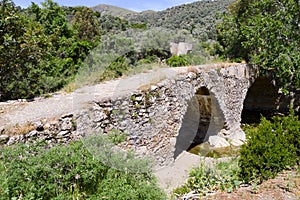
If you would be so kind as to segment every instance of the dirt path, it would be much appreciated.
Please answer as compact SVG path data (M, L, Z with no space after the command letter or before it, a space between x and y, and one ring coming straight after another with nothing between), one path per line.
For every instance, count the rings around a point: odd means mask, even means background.
M140 87L140 86L158 82L164 79L169 78L169 79L174 77L178 74L187 72L186 66L179 68L162 68L158 70L139 74L129 77L105 82L92 86L87 86L79 89L72 93L55 93L49 98L36 98L33 102L19 101L0 102L0 130L5 127L17 124L23 124L27 122L30 122L45 118L49 118L58 117L64 114L73 113L77 113L88 104L94 101L114 97L119 97L134 91Z

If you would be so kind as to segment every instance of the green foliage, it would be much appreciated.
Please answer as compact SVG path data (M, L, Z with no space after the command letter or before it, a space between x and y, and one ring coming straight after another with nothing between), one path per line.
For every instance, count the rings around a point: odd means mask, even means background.
M198 168L194 169L190 172L190 177L185 185L174 190L174 195L179 196L193 192L193 193L203 195L216 190L222 190L230 192L239 187L241 183L248 183L253 184L260 183L264 180L275 177L277 173L285 169L290 169L299 164L300 152L300 122L297 115L296 117L291 109L291 113L289 116L281 117L273 117L271 121L262 118L261 123L257 126L247 126L245 129L248 139L246 144L242 146L240 153L240 157L229 162L222 162L215 164L206 164L202 163Z
M290 0L281 1L269 0L256 1L248 0L240 0L231 6L230 13L225 16L222 23L218 25L218 40L222 46L219 50L227 57L242 60L242 59L258 65L262 74L270 74L284 87L300 87L300 59L299 55L300 33L300 6L298 1Z
M151 68L151 63L157 63L170 57L170 42L188 42L196 45L201 41L205 41L210 38L215 38L215 31L213 26L217 13L224 11L229 1L207 2L197 2L192 4L175 7L162 12L144 12L139 14L130 12L125 10L126 16L121 18L116 16L104 15L85 7L63 7L51 0L46 0L39 6L33 2L29 8L21 10L10 0L2 0L1 4L0 23L0 101L22 98L30 98L59 90L73 80L78 73L79 68L83 68L81 73L90 80L100 80L118 77L129 71L134 72L138 67L141 72L143 67ZM193 63L197 64L207 62L210 53L203 49L194 49L189 59ZM91 49L99 45L103 46L104 52L91 52ZM120 9L112 7L119 14ZM87 63L83 62L90 54ZM173 61L187 62L181 59Z
M94 13L92 9L86 7L82 7L82 9L78 10L75 14L72 24L77 32L76 34L77 36L80 40L89 41L94 41L96 37L100 35L99 24L96 17L95 18Z
M262 180L275 177L277 173L285 169L295 166L298 161L299 164L300 150L300 122L297 116L294 116L293 111L289 116L283 117L273 117L271 122L262 117L261 122L258 127L253 128L251 127L246 129L248 140L247 144L243 145L241 150L240 163L239 163L241 170L240 174L241 178L247 182L256 181L262 182Z
M174 55L166 60L166 64L167 64L172 67L176 67L185 66L189 65L191 63L186 59L187 58L181 55L179 56Z
M51 0L45 0L42 4L42 8L36 8L35 12L37 12L35 18L35 20L41 24L44 28L45 33L48 35L65 36L69 36L71 33L68 27L68 26L65 13L61 7L58 4ZM36 6L33 2L32 6L36 7Z
M57 145L50 149L44 149L45 143L42 142L34 144L21 144L16 146L2 148L0 156L0 199L96 199L137 199L146 199L150 200L155 199L165 199L165 196L157 186L154 178L150 171L147 173L123 171L111 168L100 162L83 146L82 142L75 142L65 146Z
M147 29L147 24L145 23L137 24L139 23L132 23L131 26L131 28L136 29Z
M225 12L229 4L233 2L232 0L218 0L216 1L199 1L188 4L185 4L166 9L166 10L158 12L147 12L135 13L126 15L126 17L131 24L141 24L146 23L148 28L155 28L160 27L166 29L180 31L178 30L183 30L188 32L192 34L196 38L200 39L200 41L206 41L209 39L216 39L216 31L214 23L216 22L219 14Z
M108 133L108 137L110 141L114 144L118 144L123 142L127 140L128 136L128 133L124 132L121 131L117 129L113 129L112 131Z
M39 92L39 88L37 85L39 81L39 76L43 75L40 69L35 67L42 58L42 56L46 51L43 47L48 41L44 36L39 25L34 26L28 19L19 12L11 1L1 1L0 4L1 8L0 19L0 82L0 100L4 99L15 98L21 96L29 97Z
M122 56L118 58L107 67L101 76L101 78L99 79L103 80L115 78L117 78L123 75L128 69L129 65L125 58Z
M77 72L79 67L93 46L97 44L96 40L92 40L92 36L96 38L96 34L92 35L90 29L87 30L89 34L81 33L87 37L75 37L83 31L77 27L72 29L68 24L65 11L59 5L51 0L47 0L42 4L42 8L33 3L28 9L22 11L16 8L11 1L1 1L0 26L0 101L12 99L25 98L31 98L46 93L53 92L61 88L71 80ZM86 11L89 14L83 15L85 26L89 25L86 21L90 20L90 12Z
M101 33L106 34L112 33L116 33L122 31L126 31L130 26L128 21L120 18L119 17L115 17L110 15L102 15L104 16L100 16L98 19L100 25Z
M213 191L220 190L224 191L231 192L235 189L238 188L241 183L240 179L238 176L239 169L237 160L234 159L227 162L222 162L210 164L206 164L202 163L198 168L193 169L190 173L190 177L185 185L179 188L175 189L173 193L178 196L188 193L192 191L196 194L204 195L208 193Z

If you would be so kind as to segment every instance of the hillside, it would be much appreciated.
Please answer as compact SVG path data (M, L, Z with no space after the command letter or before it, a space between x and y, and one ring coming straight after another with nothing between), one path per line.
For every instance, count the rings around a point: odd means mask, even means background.
M215 22L219 17L223 13L227 11L228 5L232 3L235 0L217 0L215 1L199 1L188 4L185 4L169 8L165 10L156 12L156 11L149 10L141 12L136 12L125 9L119 7L101 4L92 8L95 11L99 11L102 15L111 15L116 17L120 17L128 21L133 24L146 24L149 29L156 27L160 27L173 30L185 30L192 34L193 36L198 38L203 41L210 39L216 40L215 26Z
M217 0L215 1L198 1L193 3L181 5L169 8L163 11L155 12L130 13L125 17L128 21L136 23L147 23L148 28L157 27L163 27L169 29L181 30L184 29L203 40L211 39L215 39L215 29L214 24L217 19L219 15L227 11L228 5L235 1L233 0Z
M109 15L117 17L121 17L130 14L134 14L137 12L123 8L115 6L103 4L100 4L91 8L95 11L101 12L100 13L103 15Z

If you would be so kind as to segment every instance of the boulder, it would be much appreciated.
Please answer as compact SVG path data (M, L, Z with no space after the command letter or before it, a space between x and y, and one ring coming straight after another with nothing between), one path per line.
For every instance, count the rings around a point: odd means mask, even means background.
M218 136L210 136L208 140L209 144L214 147L217 148L229 147L230 145L230 144L225 138Z
M72 130L73 125L72 122L72 118L62 118L61 121L60 127L62 131L71 130Z
M244 132L239 128L239 129L234 130L236 131L232 131L234 132L227 137L227 138L231 145L235 146L239 146L243 145L246 141L246 136Z

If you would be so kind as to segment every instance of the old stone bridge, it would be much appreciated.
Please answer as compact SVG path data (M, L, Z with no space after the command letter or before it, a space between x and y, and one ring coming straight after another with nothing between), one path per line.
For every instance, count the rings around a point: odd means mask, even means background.
M197 144L208 141L213 146L226 146L233 145L238 146L244 143L246 139L241 127L242 120L251 120L250 115L257 112L272 111L284 111L288 108L289 100L280 99L274 83L265 78L259 77L256 68L253 66L242 64L232 64L214 69L199 67L192 67L186 68L187 72L177 76L172 79L167 79L157 83L152 83L142 86L136 91L124 97L118 97L110 99L95 102L94 106L88 110L82 112L78 118L78 125L77 130L84 134L88 134L92 132L102 132L106 133L112 130L118 130L129 134L128 140L120 146L133 148L139 154L143 157L149 157L155 159L159 165L164 165L172 162L182 152L192 147Z
M245 134L241 128L241 121L250 119L251 114L264 111L286 111L291 99L282 99L273 82L259 76L256 67L244 64L221 64L216 67L206 66L196 66L184 68L184 72L169 79L155 81L142 85L136 90L123 94L116 92L112 96L105 98L97 98L83 108L63 116L55 121L40 120L38 123L34 122L36 128L25 135L6 137L2 134L0 139L1 143L5 145L32 140L32 137L41 138L55 142L65 142L83 137L90 134L106 134L112 131L116 134L123 133L128 134L127 140L118 145L122 148L132 149L143 157L150 157L156 161L157 166L162 166L171 163L184 151L202 142L208 142L213 146L226 146L233 145L237 146L242 144L246 141ZM119 81L119 87L130 87L130 83ZM73 95L73 105L82 104L79 100L82 96L76 99Z

